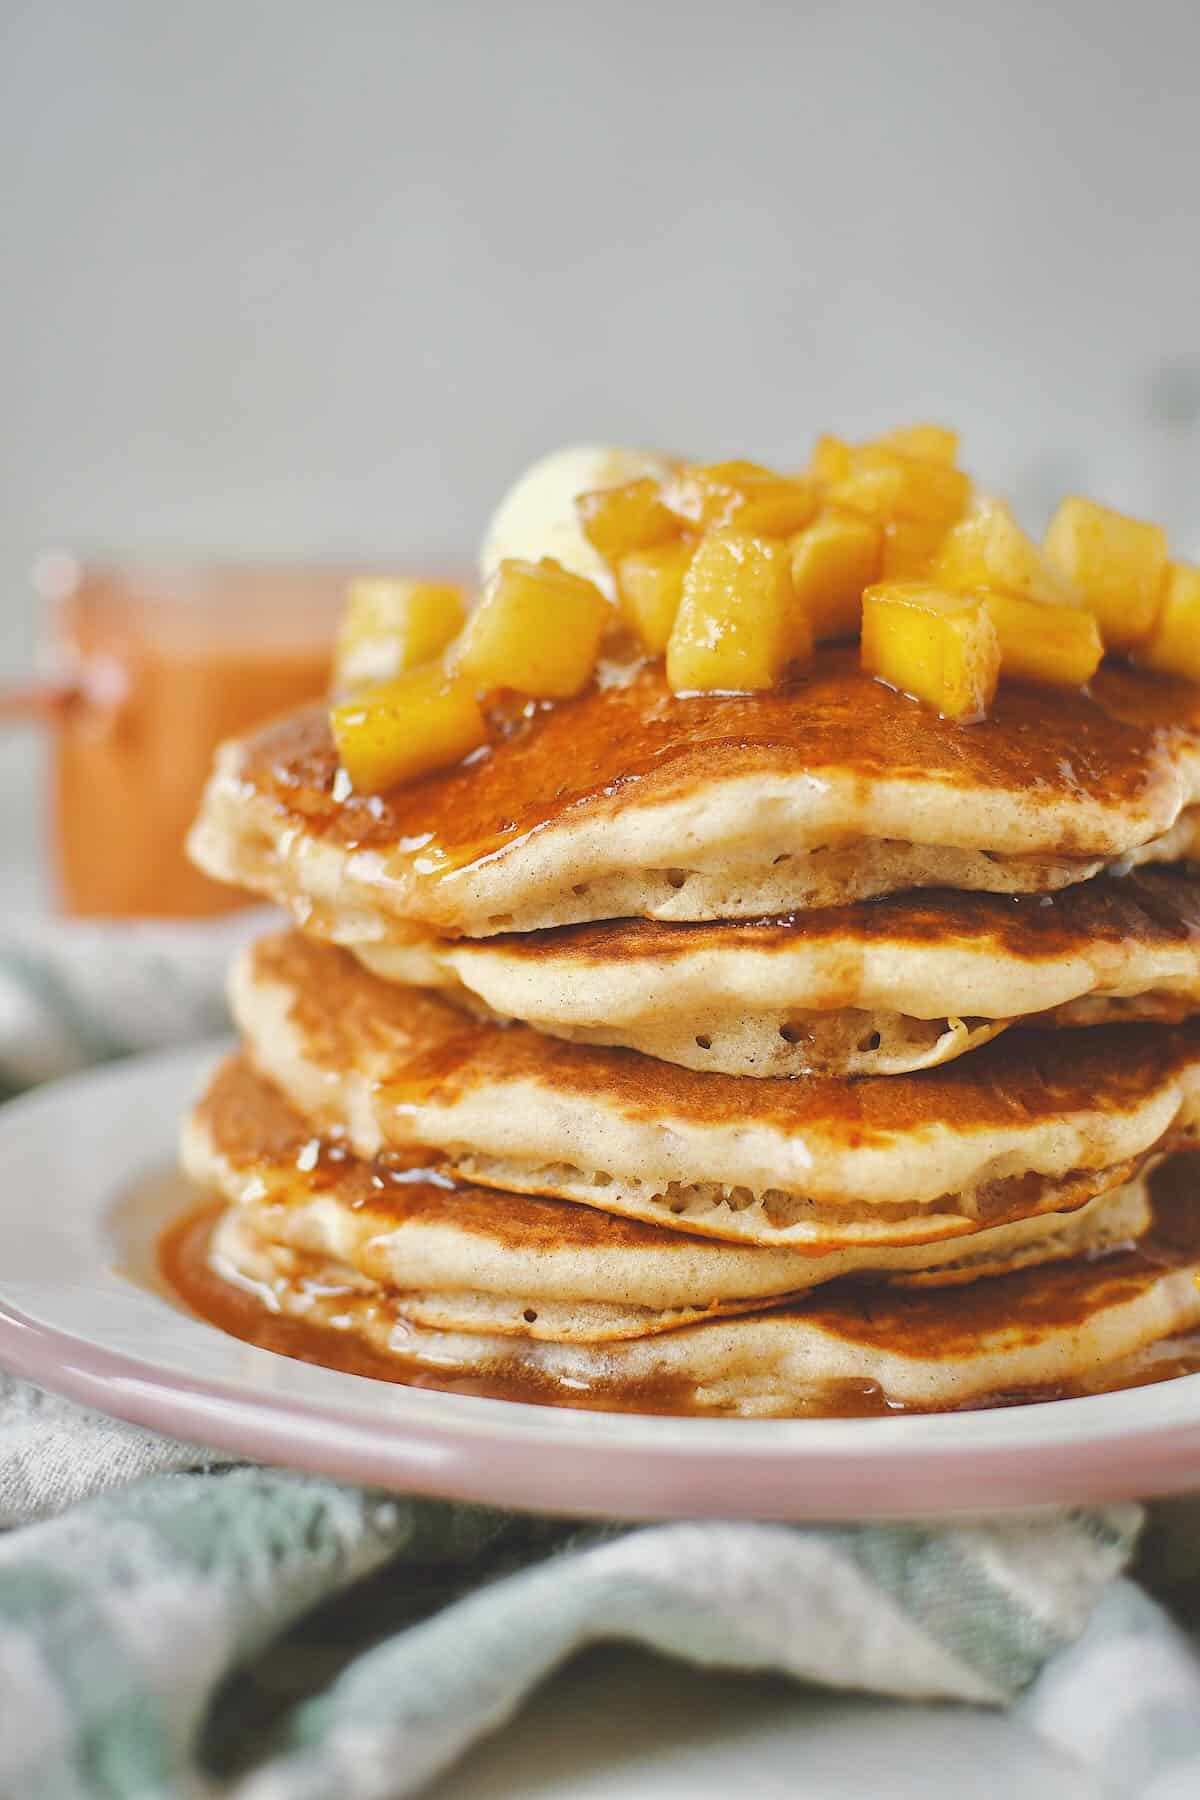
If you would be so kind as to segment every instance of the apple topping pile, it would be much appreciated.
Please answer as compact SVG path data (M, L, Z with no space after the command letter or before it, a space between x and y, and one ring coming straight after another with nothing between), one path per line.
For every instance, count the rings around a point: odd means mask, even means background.
M489 718L498 702L552 703L579 693L593 680L605 646L621 640L643 657L664 657L667 683L676 695L767 690L803 671L817 642L858 637L865 671L964 725L985 718L999 682L1007 677L1057 687L1083 687L1108 651L1130 657L1147 668L1200 682L1200 567L1170 559L1164 530L1077 496L1063 500L1041 545L1025 533L1004 501L978 495L959 464L957 435L924 423L853 445L830 435L819 437L806 469L787 475L744 461L700 465L648 452L583 447L556 453L530 469L502 503L484 540L482 592L472 609L459 586L422 581L371 579L352 584L338 644L332 727L343 766L355 790L370 793L456 762L489 741Z

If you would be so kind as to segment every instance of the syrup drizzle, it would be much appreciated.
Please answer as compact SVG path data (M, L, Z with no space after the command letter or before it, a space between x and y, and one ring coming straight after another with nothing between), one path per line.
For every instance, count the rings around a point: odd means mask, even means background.
M1044 689L1014 681L1002 689L990 719L969 729L941 719L863 674L854 649L823 647L811 670L784 688L750 695L672 696L659 664L644 664L622 686L596 687L573 700L516 714L486 755L369 798L337 791L338 763L323 708L297 713L264 728L242 745L241 778L272 797L313 832L331 835L346 847L384 852L390 872L429 888L585 806L615 812L629 800L661 800L731 774L803 773L816 783L833 774L853 780L865 810L873 782L891 775L929 779L966 789L1023 792L1047 803L1085 799L1157 814L1157 830L1172 822L1180 753L1200 751L1200 686L1114 666L1103 670L1088 691L1055 693L1052 707ZM1030 844L1030 853L1087 857L1096 846L1075 842L1060 817L1052 844Z

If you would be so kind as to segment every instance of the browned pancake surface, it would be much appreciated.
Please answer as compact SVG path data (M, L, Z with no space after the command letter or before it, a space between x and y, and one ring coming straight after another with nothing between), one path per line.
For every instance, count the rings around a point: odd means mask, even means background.
M497 1244L509 1240L522 1248L599 1250L650 1247L668 1254L672 1248L691 1256L695 1240L669 1229L562 1201L475 1187L437 1172L435 1152L427 1158L390 1152L366 1163L315 1136L273 1086L256 1073L244 1057L234 1057L219 1067L195 1112L212 1138L215 1149L238 1171L261 1169L270 1174L272 1204L283 1199L280 1169L288 1168L288 1199L299 1205L318 1193L334 1193L340 1203L378 1215L382 1227L411 1218L442 1219Z
M881 1143L925 1126L963 1133L1077 1112L1127 1112L1200 1054L1200 1020L1173 1026L1123 1025L1070 1034L1014 1030L958 1062L906 1076L746 1081L738 1077L688 1070L631 1051L559 1041L518 1023L505 1026L472 1018L433 994L385 982L369 974L347 953L288 932L261 940L252 951L255 979L290 989L292 1015L315 1060L333 1069L355 1067L365 1046L378 1045L389 1057L385 1090L390 1101L453 1097L457 1092L528 1079L560 1094L601 1095L628 1117L668 1124L672 1121L764 1124L799 1133L816 1128L854 1147Z
M823 1327L855 1342L925 1356L968 1356L984 1336L1023 1325L1030 1343L1049 1330L1083 1326L1094 1313L1129 1301L1153 1285L1165 1271L1200 1264L1200 1154L1169 1157L1151 1176L1152 1227L1136 1247L1099 1256L1010 1272L964 1287L917 1289L839 1281L786 1309L820 1322Z
M799 942L899 946L935 944L983 949L1010 960L1048 962L1094 946L1136 943L1148 948L1200 943L1200 880L1193 869L1150 866L1121 877L1102 877L1046 895L1005 895L941 889L885 896L880 899L756 920L670 922L648 919L614 919L523 933L506 933L483 940L485 950L532 960L560 958L574 963L657 962L735 946L765 953L787 951Z
M1021 683L1003 683L988 720L967 728L948 722L862 673L855 650L826 646L808 672L787 688L759 694L677 698L666 686L661 664L646 665L626 686L592 690L577 699L534 710L486 754L376 797L334 797L338 765L324 709L318 707L275 722L245 742L239 770L241 777L319 830L349 845L406 850L430 874L467 865L576 808L603 817L627 806L666 801L732 775L836 773L860 778L865 791L879 778L927 780L980 792L1019 791L1053 804L1085 798L1109 805L1143 803L1168 780L1180 745L1200 739L1200 687L1114 667L1102 669L1090 691L1053 691ZM1060 855L1085 854L1064 818L1056 839Z

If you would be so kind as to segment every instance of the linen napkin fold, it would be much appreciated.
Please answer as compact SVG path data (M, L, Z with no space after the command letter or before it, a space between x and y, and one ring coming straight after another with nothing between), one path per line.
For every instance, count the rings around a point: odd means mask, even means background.
M0 919L0 1097L10 1096L27 1086L126 1054L153 1050L207 1037L228 1027L223 985L229 964L240 947L279 923L279 915L271 908L248 908L208 922L100 922L14 918Z
M1119 1506L941 1526L586 1525L365 1491L287 1472L235 1465L220 1454L153 1435L0 1377L0 1603L0 1795L19 1800L167 1800L216 1793L243 1800L377 1800L412 1793L511 1713L550 1670L588 1642L623 1638L708 1667L775 1671L835 1689L1006 1708L1097 1775L1098 1792L1170 1800L1200 1792L1200 1661L1190 1637L1126 1571L1144 1525L1140 1507ZM10 1086L102 1057L219 1028L221 979L234 943L263 924L245 915L211 927L46 927L0 930L0 1070ZM1187 1619L1200 1619L1200 1501L1154 1511L1144 1567Z

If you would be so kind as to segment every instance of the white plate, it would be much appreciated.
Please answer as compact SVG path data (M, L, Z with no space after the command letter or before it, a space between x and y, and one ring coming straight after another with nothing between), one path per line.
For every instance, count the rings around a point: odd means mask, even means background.
M711 1516L788 1519L927 1516L1163 1493L1200 1485L1200 1374L1110 1395L993 1411L939 1416L826 1420L712 1420L582 1412L411 1389L303 1364L244 1344L186 1314L146 1280L154 1228L189 1196L172 1163L178 1120L219 1052L212 1046L127 1063L53 1085L0 1110L0 1363L50 1389L131 1421L246 1456L396 1489L550 1511L635 1517Z

